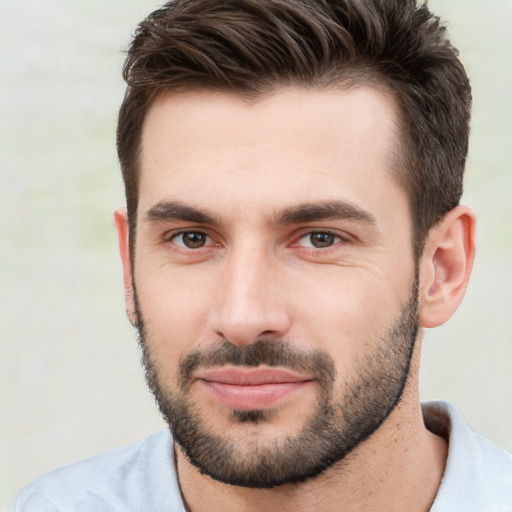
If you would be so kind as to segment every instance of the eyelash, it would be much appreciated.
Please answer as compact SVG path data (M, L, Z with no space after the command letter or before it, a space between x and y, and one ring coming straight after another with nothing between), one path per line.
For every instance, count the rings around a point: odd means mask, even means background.
M296 240L292 245L292 247L302 247L304 250L315 253L324 253L330 250L334 250L340 244L344 244L350 242L350 238L347 236L343 236L336 232L326 229L318 229L316 230L310 230L302 233L294 240ZM325 247L304 246L300 246L300 241L314 235L326 235L334 237L336 240L332 244Z
M186 235L199 235L203 236L207 239L213 240L211 236L207 232L200 230L189 229L187 230L183 230L176 232L172 233L166 237L165 241L171 242L178 246L181 250L194 252L198 252L199 250L209 246L207 242L203 245L197 248L187 247L183 244L183 245L177 243L176 240L178 237Z
M315 229L304 231L297 236L289 247L298 247L310 253L325 253L335 248L340 244L350 243L351 239L347 236L343 236L336 232L326 229ZM213 246L220 246L220 243L213 243L213 237L204 230L187 229L171 233L165 237L165 242L171 242L181 251L192 253L200 253L202 249L207 249ZM303 246L300 245L301 240L314 235L325 235L334 237L336 239L332 244L325 247ZM178 237L191 234L203 236L206 238L205 244L195 248L191 247L187 247L184 243L180 244L175 241Z

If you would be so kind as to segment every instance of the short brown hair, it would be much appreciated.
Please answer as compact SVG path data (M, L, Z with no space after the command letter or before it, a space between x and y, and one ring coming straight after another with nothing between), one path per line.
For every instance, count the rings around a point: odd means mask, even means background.
M445 26L424 5L418 5L415 0L176 0L167 3L139 24L122 71L128 87L120 110L117 134L118 153L124 179L132 243L135 230L138 196L140 143L144 119L155 96L162 91L185 91L200 89L228 92L249 98L257 98L282 86L325 87L371 83L391 91L397 99L400 110L401 154L396 176L408 194L411 205L415 255L420 256L428 230L461 200L465 162L468 148L471 90L464 68L448 38Z

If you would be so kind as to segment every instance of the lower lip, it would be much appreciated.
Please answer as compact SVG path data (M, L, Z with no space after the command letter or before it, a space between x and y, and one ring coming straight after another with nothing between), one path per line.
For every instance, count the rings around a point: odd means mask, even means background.
M257 385L238 385L202 380L203 384L216 400L228 407L243 410L253 410L269 408L275 406L281 401L304 389L312 384L312 381L289 382L283 383L273 383Z

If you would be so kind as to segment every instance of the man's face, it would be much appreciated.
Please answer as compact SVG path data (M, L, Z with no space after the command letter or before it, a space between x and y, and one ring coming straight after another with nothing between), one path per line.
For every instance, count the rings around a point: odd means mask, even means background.
M222 481L240 485L263 487L304 480L340 460L380 427L400 399L407 379L412 349L417 333L417 283L412 252L410 216L406 195L393 178L393 151L397 146L395 105L391 98L374 89L365 87L344 91L283 90L250 105L234 96L201 92L159 97L150 109L143 132L140 191L134 273L137 302L130 307L138 319L149 383L182 451L205 473Z

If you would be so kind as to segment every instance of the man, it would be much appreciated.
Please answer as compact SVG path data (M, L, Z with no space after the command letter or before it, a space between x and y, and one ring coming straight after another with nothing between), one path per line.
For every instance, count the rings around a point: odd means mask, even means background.
M139 25L123 73L129 86L119 115L118 146L128 207L115 212L124 276L128 316L139 332L147 381L170 428L129 447L54 472L29 486L18 499L16 510L268 511L272 510L512 511L512 456L470 431L457 411L446 403L419 404L418 379L422 329L447 322L463 298L474 258L474 213L459 204L469 133L470 89L466 74L437 17L409 0L179 0L167 4Z

